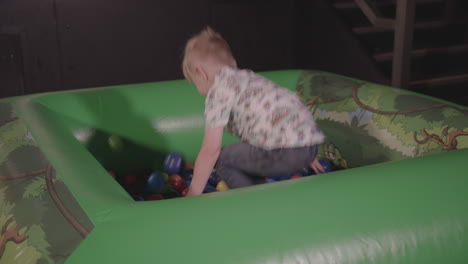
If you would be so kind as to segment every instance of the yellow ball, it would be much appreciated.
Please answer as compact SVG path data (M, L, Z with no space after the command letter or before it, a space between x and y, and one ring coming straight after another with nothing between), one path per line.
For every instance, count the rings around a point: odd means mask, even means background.
M108 143L110 147L113 151L121 151L123 149L124 145L123 141L120 137L115 135L111 135L108 139Z
M216 189L219 192L225 191L230 189L229 188L225 181L221 181L217 184Z

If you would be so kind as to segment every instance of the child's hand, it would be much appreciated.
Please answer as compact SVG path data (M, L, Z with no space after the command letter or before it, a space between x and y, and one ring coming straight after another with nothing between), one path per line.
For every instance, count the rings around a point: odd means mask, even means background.
M196 192L192 189L194 188L189 188L189 190L186 196L192 196L199 195L202 193L200 192Z
M325 170L321 164L317 159L313 159L315 160L310 164L310 166L314 171L316 174L320 174L325 172Z

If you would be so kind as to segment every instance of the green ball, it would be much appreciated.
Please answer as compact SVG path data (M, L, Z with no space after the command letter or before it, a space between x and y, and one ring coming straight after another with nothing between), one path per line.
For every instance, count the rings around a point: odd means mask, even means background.
M110 135L108 139L108 143L110 147L113 151L120 151L122 150L124 145L123 141L120 137L115 135Z
M163 193L169 193L176 192L172 185L165 183L167 184L162 185L164 186L162 187L160 192Z
M162 174L164 182L167 182L169 177L167 173L163 172Z

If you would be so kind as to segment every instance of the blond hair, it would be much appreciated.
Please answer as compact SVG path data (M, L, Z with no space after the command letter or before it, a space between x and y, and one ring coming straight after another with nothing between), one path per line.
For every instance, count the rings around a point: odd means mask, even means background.
M194 63L197 60L204 60L211 59L218 63L223 63L228 65L235 66L236 62L231 52L229 45L218 32L215 32L212 28L208 27L188 40L185 47L182 65L183 75L187 80L192 81L192 77L195 70Z

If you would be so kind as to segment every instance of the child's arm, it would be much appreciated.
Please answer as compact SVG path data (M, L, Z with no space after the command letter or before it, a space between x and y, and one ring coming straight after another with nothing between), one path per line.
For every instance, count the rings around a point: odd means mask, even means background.
M212 128L206 130L201 148L196 160L194 169L194 173L192 181L187 196L196 195L202 194L209 177L220 154L224 127L218 127Z

